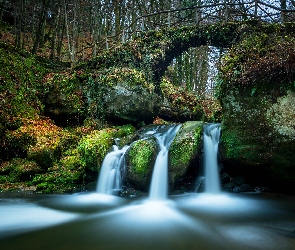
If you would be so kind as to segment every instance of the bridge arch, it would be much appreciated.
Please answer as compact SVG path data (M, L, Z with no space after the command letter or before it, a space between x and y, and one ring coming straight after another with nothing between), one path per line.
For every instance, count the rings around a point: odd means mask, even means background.
M234 44L238 43L244 35L254 32L289 34L295 35L295 23L286 23L282 24L262 22L256 19L251 20L228 22L223 22L204 25L186 26L177 28L173 28L143 32L133 40L109 50L105 52L86 64L86 67L91 68L98 69L114 67L130 67L145 71L150 71L152 75L152 80L156 87L159 86L161 80L165 72L173 59L179 56L190 48L204 45L208 45L220 48L229 48Z

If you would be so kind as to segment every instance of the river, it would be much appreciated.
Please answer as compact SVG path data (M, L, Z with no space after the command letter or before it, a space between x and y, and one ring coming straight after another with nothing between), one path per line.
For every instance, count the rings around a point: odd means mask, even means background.
M273 193L216 194L192 193L170 196L164 201L152 201L147 197L123 198L95 193L81 193L69 195L54 195L19 193L0 193L0 250L7 250L28 249L32 250L59 249L156 249L227 249L244 250L253 249L271 249L290 250L295 248L295 196Z

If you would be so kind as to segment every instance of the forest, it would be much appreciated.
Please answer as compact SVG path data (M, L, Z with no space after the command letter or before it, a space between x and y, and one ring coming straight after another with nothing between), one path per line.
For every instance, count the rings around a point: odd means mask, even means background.
M191 121L214 122L222 123L223 136L220 147L221 160L225 166L222 172L233 176L244 175L251 185L266 185L289 192L295 174L292 154L286 152L285 147L293 148L294 131L293 107L295 66L294 36L295 0L268 1L252 0L161 1L129 0L124 1L110 0L101 1L91 0L0 0L1 29L0 34L0 154L0 190L31 190L39 192L73 192L93 189L103 160L111 148L116 138L120 138L120 146L132 143L140 137L139 132L146 126L152 124L184 123L177 146L172 146L175 162L172 184L175 190L187 185L201 170L199 164L202 130L199 122L192 126ZM158 148L152 143L147 145L135 144L129 151L129 183L138 190L146 191L146 187L138 184L143 176L142 182L149 182L150 163ZM255 174L249 178L250 173L259 173L265 170L268 176L264 182ZM189 168L195 164L199 170L192 174ZM264 144L273 145L268 153L264 151ZM134 148L142 149L142 157L134 152ZM234 187L226 187L231 192ZM255 138L248 138L253 133ZM234 166L239 166L240 172Z
M217 250L276 249L294 250L295 240L295 0L65 0L0 0L0 250L35 249L49 250L112 249L160 250L199 249Z
M181 1L170 0L166 1L159 0L151 1L140 0L112 1L76 0L72 1L62 0L44 0L40 1L30 0L8 1L0 0L0 18L11 25L10 37L4 37L11 43L20 48L45 57L75 64L93 58L103 50L108 49L118 43L124 43L132 39L143 31L210 23L219 22L223 20L246 20L250 18L256 18L270 22L287 22L294 21L294 0L251 1L229 0L219 1L221 0L193 1L189 0Z

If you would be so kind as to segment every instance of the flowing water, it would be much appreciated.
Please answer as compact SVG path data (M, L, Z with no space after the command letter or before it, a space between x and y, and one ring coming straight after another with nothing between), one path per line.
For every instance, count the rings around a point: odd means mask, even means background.
M0 194L0 250L21 250L25 249L36 250L49 250L104 249L134 249L138 250L149 249L165 250L194 249L256 250L274 249L293 250L295 245L295 196L260 193L228 195L222 194L198 194L194 193L175 196L169 196L169 202L148 202L142 198L130 199L92 193L83 193L71 195Z
M103 194L113 194L113 192L117 190L122 188L122 177L121 173L124 169L125 165L125 162L124 155L129 146L124 146L120 151L119 149L115 144L113 147L113 151L107 154L103 161L100 172L97 184L97 192Z
M177 125L179 126L174 126L169 128L168 130L161 133L155 133L154 135L158 142L160 148L160 152L158 154L155 162L154 167L149 194L150 200L166 200L168 195L168 151L170 146L173 141L175 136L179 129L180 129L181 125Z
M204 158L205 180L205 192L210 193L220 193L220 186L219 173L217 156L218 150L218 145L220 137L220 124L209 124L204 126L203 142L204 146Z

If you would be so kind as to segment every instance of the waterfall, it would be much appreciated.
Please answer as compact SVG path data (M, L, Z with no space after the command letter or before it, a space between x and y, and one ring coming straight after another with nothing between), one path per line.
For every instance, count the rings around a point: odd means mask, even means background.
M180 129L181 125L170 127L167 132L161 133L155 133L154 135L158 142L160 149L155 162L152 177L149 195L149 200L163 200L167 199L168 191L168 151L170 146L173 141L175 136L179 129Z
M204 136L203 140L204 146L204 159L205 181L205 192L208 193L219 193L220 191L220 185L218 165L217 156L218 150L218 146L220 135L220 124L209 124L204 126Z
M113 194L113 191L122 187L122 179L121 172L122 168L125 164L125 160L124 155L127 150L130 146L125 146L121 149L114 145L113 147L113 151L112 151L106 155L101 166L101 168L98 180L97 187L97 192L102 194L106 194L110 195Z

